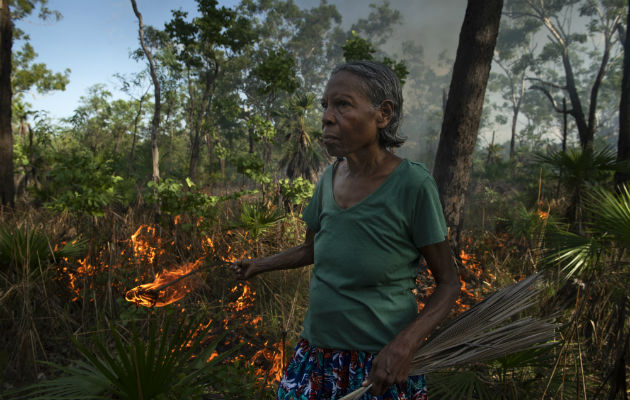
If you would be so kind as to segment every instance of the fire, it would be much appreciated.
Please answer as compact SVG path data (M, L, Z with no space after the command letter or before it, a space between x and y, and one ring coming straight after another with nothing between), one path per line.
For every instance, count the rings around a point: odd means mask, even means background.
M235 306L234 311L239 312L244 310L250 307L253 303L256 292L251 289L249 285L244 284L243 288L243 292L239 298L235 302ZM232 293L236 291L238 287L234 287Z
M546 212L539 209L539 210L536 211L536 215L542 220L546 220L549 216L549 212Z
M156 257L156 256L164 254L164 249L160 249L161 240L156 237L156 228L148 225L141 225L131 237L131 239L134 255L137 260L146 260L147 263L152 264ZM156 242L155 245L151 242Z
M235 241L232 232L224 232L220 235L204 235L193 240L181 240L177 237L150 225L141 225L132 229L124 238L113 241L107 247L91 249L90 255L78 261L64 260L60 268L59 278L64 280L76 300L91 300L80 295L103 280L96 280L106 271L116 271L117 275L112 275L109 287L120 293L124 293L126 300L145 307L161 307L181 300L198 286L201 281L199 273L210 269L210 262L220 266L248 256L246 248L253 243L248 238L247 243L239 236ZM230 300L223 303L222 299L218 299L223 316L208 331L210 338L222 335L224 331L228 332L218 348L206 361L211 361L225 350L242 343L244 349L237 358L252 365L258 379L262 385L272 385L281 378L285 357L285 344L271 340L263 346L261 337L267 336L262 315L255 311L256 292L250 284L242 282L225 287ZM199 260L183 264L177 257L189 257L198 252ZM174 225L182 225L182 216L175 216ZM187 314L190 308L181 306L178 311ZM172 265L156 274L164 265ZM128 286L129 280L138 282ZM131 290L125 289L139 284ZM221 362L230 362L234 360L228 359Z
M128 291L125 296L126 300L147 307L161 307L170 304L179 300L195 288L197 280L192 279L183 279L193 273L197 272L199 266L203 263L203 258L193 263L187 263L173 270L169 270L156 274L154 282L141 285Z
M268 342L265 342L264 348L255 353L252 359L251 365L255 366L260 365L262 366L256 370L256 374L259 378L267 382L279 382L282 377L284 365L283 354L283 346L281 342L276 343L268 347Z
M481 278L483 270L473 253L467 253L463 248L460 252L460 259L464 268L465 273L460 273L459 276L461 287L460 292L460 296L456 303L458 312L463 312L470 308L472 303L476 302L480 297L472 290L468 288L471 280L477 280ZM467 275L470 281L465 281L463 275ZM469 238L468 242L470 245L471 239Z

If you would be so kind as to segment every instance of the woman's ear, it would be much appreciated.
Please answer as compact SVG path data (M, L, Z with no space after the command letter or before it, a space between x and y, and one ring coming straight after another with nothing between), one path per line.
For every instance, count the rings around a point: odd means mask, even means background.
M386 127L392 119L393 115L393 102L390 100L384 100L380 105L378 111L377 122L377 126L382 129Z

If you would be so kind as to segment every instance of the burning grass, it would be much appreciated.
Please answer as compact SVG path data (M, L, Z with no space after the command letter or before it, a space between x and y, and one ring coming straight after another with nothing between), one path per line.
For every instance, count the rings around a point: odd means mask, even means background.
M99 220L97 226L88 227L87 232L91 232L87 254L78 258L66 258L55 261L50 269L54 284L41 291L62 302L68 329L52 329L41 322L33 328L37 332L45 332L62 344L72 332L79 337L96 330L105 321L118 320L123 325L133 321L144 324L174 313L182 317L201 316L211 323L208 333L214 338L223 337L210 359L239 346L239 351L225 361L248 372L260 398L271 397L301 330L301 322L307 306L310 269L279 271L259 276L249 282L238 282L226 266L231 260L272 254L302 242L304 233L303 224L295 217L284 219L254 243L247 232L221 229L227 224L219 220L207 231L208 224L180 215L158 226L149 223L138 214L130 213L124 217L114 216ZM461 256L465 268L471 271L463 276L465 287L457 312L465 310L483 295L483 282L492 282L493 277L482 269L483 261L471 241ZM34 342L32 347L42 349L34 352L32 359L66 359L67 345L57 347L44 337L39 344ZM82 236L79 229L66 223L63 234L54 236L57 244ZM431 293L431 278L423 275L417 296L421 301ZM13 379L24 366L9 365L7 378Z

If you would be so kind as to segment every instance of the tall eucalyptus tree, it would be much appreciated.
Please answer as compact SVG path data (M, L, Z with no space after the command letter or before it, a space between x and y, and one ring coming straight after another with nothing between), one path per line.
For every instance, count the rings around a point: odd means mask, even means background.
M133 10L138 20L139 28L139 37L140 43L149 65L150 74L154 88L154 109L151 127L152 170L152 181L156 184L158 183L160 178L159 167L159 157L158 138L160 122L161 102L161 96L160 83L157 75L155 63L152 52L148 47L145 41L144 34L144 29L142 16L137 7L136 0L131 0ZM156 197L158 192L154 191Z
M472 157L478 134L487 82L497 37L503 4L503 0L469 0L459 38L459 42L442 127L433 174L435 178L445 214L446 222L450 230L450 239L455 248L458 247L461 216L472 165Z
M546 31L547 42L538 56L539 62L551 62L551 69L540 70L536 77L530 80L536 83L531 87L542 91L555 111L562 112L558 99L553 95L558 91L568 96L570 104L569 114L574 119L582 149L592 150L595 132L598 127L598 98L603 81L612 63L619 60L620 54L616 30L624 15L623 1L605 0L509 0L506 7L508 17L520 20L526 20L533 32ZM587 19L585 31L580 31L571 25L575 18L574 11L577 7L579 17ZM579 65L583 60L582 54L588 53L592 65L585 68ZM582 46L590 39L598 44L589 48ZM560 74L554 69L556 60L561 62Z
M48 70L44 64L32 64L35 54L32 47L26 42L21 54L14 61L13 52L13 43L16 38L27 39L26 35L20 30L15 28L15 22L27 17L37 10L39 18L44 19L54 18L59 19L61 14L48 8L48 0L19 1L9 0L0 0L0 205L13 205L15 193L13 158L12 109L15 93L23 92L35 85L39 92L46 92L52 90L64 90L67 83L69 70L62 74L55 74Z
M182 70L187 90L187 101L188 125L190 140L189 176L194 180L200 159L201 144L205 136L207 142L213 129L211 110L218 78L224 64L254 40L250 19L225 6L219 7L217 0L197 0L198 16L188 20L188 13L177 9L172 12L172 18L164 27L172 41L171 48L175 54L177 62L174 67Z

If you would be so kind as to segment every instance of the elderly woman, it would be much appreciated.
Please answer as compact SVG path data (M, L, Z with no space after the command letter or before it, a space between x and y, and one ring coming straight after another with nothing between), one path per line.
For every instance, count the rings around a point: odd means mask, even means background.
M337 159L324 173L303 215L307 228L304 244L269 257L239 261L231 266L245 280L261 272L299 267L314 264L309 301L300 341L280 383L277 399L338 399L363 385L372 385L368 399L426 399L427 394L424 376L408 376L414 353L450 310L458 296L460 286L450 249L446 240L447 231L435 183L424 165L399 158L391 150L405 142L397 133L402 109L401 86L395 74L385 65L369 62L353 62L338 66L332 73L321 100L323 140L328 153ZM425 260L436 282L436 288L419 315L413 290L421 256Z

